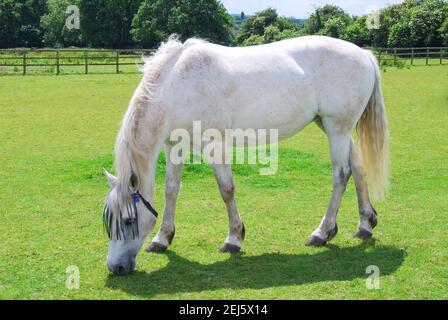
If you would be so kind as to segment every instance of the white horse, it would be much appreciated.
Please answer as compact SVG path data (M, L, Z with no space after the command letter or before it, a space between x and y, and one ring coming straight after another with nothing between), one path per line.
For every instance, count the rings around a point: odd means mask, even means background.
M169 139L171 130L180 128L192 131L193 121L201 121L203 129L212 128L222 131L226 129L278 129L279 139L289 138L313 121L328 135L333 171L333 191L328 208L321 222L308 239L307 245L322 246L337 234L336 217L349 177L353 174L359 201L360 222L355 236L364 239L370 238L377 222L376 213L371 204L367 185L378 196L383 196L388 184L388 132L378 64L373 54L345 41L319 36L307 36L265 45L239 48L224 47L193 38L182 44L173 36L145 62L142 79L131 100L116 141L115 152L116 177L106 172L111 188L107 195L104 213L106 227L110 239L107 265L111 272L122 275L132 272L135 267L135 257L155 224L157 215L152 206L155 183L155 166L163 144L166 151L166 196L162 225L146 251L153 252L165 252L173 239L175 231L174 220L177 195L180 189L182 164L175 164L170 159L170 152L173 146ZM230 164L213 164L214 173L229 216L229 233L220 251L233 252L240 250L245 232L235 201L235 189ZM357 125L360 153L352 137L352 132Z

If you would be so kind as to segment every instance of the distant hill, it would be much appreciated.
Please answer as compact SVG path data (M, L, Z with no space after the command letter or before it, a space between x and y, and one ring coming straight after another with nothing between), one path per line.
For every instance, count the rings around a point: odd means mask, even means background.
M305 24L306 20L306 19L297 18L291 17L291 19L294 23L298 24L303 28Z

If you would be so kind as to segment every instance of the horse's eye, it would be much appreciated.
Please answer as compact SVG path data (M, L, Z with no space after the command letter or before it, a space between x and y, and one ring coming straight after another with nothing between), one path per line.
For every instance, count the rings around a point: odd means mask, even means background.
M128 218L124 219L124 224L128 226L133 224L135 221L135 219L133 218Z

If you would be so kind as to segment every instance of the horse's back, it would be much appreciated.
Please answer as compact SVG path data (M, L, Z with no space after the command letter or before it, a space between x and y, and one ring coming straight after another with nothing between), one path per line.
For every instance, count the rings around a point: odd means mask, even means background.
M238 48L226 47L205 42L194 43L185 48L172 69L168 82L171 94L165 98L178 108L182 108L193 118L211 114L210 124L243 128L281 128L280 135L286 137L298 131L314 119L315 115L332 116L345 116L344 112L357 113L366 105L372 91L374 80L371 63L362 49L350 43L341 40L319 36L307 36L264 45Z

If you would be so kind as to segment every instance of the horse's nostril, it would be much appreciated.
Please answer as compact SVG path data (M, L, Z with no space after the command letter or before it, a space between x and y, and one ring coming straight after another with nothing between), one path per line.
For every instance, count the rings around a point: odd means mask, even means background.
M136 262L135 257L133 257L126 261L121 260L120 262L115 264L111 263L108 263L108 268L110 272L117 276L125 276L131 273L135 270Z
M116 274L121 275L127 274L126 273L126 271L124 267L122 266L120 266L116 268Z

